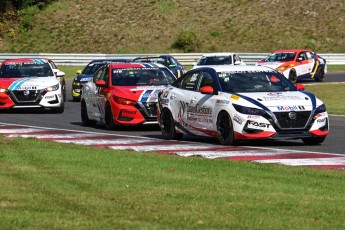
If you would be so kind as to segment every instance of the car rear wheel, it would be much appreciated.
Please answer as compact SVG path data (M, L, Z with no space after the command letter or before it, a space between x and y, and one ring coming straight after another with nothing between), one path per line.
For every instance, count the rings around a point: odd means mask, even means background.
M173 117L171 113L168 109L164 109L166 110L163 110L160 116L161 123L160 125L163 137L166 139L171 140L178 140L182 138L183 136L183 134L181 133L177 133L175 127L175 123Z
M291 70L289 74L289 79L292 83L296 83L297 81L297 75L295 70Z
M108 130L114 130L116 126L115 125L113 115L110 104L109 103L106 105L105 114L105 128Z
M317 145L323 143L326 137L313 137L309 138L303 138L302 140L304 144L309 145Z
M87 109L85 101L83 100L81 103L81 115L82 125L84 126L88 126L95 125L96 123L96 121L92 120L90 120L87 113Z
M233 145L237 144L237 142L234 137L233 125L229 114L225 111L221 111L223 112L220 112L217 118L216 127L217 125L217 137L219 141L222 145Z
M321 82L323 81L325 77L325 73L324 68L318 68L318 69L315 75L315 81Z

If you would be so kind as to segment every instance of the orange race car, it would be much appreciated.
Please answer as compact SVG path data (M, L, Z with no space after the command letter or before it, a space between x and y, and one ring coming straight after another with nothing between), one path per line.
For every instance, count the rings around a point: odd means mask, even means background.
M303 79L314 79L317 81L323 81L327 72L327 67L326 60L314 52L310 50L300 49L294 49L290 50L279 50L274 52L267 57L256 64L257 65L269 67L274 69L280 72L293 83Z

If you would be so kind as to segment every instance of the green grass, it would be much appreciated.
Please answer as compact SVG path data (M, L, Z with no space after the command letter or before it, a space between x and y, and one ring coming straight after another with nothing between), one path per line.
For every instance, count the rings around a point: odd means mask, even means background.
M305 85L305 90L313 93L320 99L325 103L328 113L332 114L345 115L345 103L343 103L345 100L345 92L344 88L345 86L344 82L339 84L321 84L309 85Z
M345 202L345 188L344 171L330 170L322 170L304 167L291 167L276 165L229 161L224 159L207 159L196 157L183 158L177 156L93 148L88 146L80 146L28 139L9 139L0 137L1 148L0 153L0 229L303 229L345 229L343 218L345 207L341 204Z
M260 52L265 53L280 49L309 48L320 53L345 53L345 35L344 10L345 6L344 0L325 1L321 0L309 1L279 1L263 0L259 2L245 0L241 1L219 1L215 0L191 2L187 0L176 1L168 0L144 1L135 0L131 1L117 0L115 8L109 7L115 3L110 0L56 0L49 6L38 12L31 10L22 11L21 23L17 24L12 15L0 21L0 52L29 53L105 53L109 54L130 53L173 53L182 51L172 48L181 32L188 30L194 31L198 39L200 46L195 52L215 52L219 51L238 52Z

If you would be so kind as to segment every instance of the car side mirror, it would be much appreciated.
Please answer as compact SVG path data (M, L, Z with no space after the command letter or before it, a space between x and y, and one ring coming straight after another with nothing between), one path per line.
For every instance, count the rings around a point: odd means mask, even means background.
M234 65L240 65L242 63L240 61L236 60L234 63Z
M299 83L295 84L295 85L297 89L297 90L302 91L306 90L305 89L304 85Z
M302 61L303 60L300 56L299 58L298 56L297 61Z
M81 74L82 71L81 70L77 70L76 72L77 74Z
M170 63L169 68L174 68L178 65L174 64L171 64Z
M213 94L214 92L214 91L213 87L209 86L204 86L200 88L200 92L203 94Z
M54 72L55 76L58 77L64 77L65 75L65 73L59 70L55 71Z
M107 85L105 81L103 80L97 80L95 83L97 87L107 87Z

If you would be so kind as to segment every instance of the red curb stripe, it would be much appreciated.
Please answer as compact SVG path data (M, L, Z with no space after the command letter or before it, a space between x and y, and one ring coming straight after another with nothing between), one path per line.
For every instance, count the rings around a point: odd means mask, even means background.
M283 159L293 159L316 158L328 158L335 157L333 158L340 157L342 156L326 154L306 153L283 153L281 154L277 153L277 155L261 155L251 156L253 155L247 156L234 156L224 157L231 160L240 161L247 161L264 160Z

